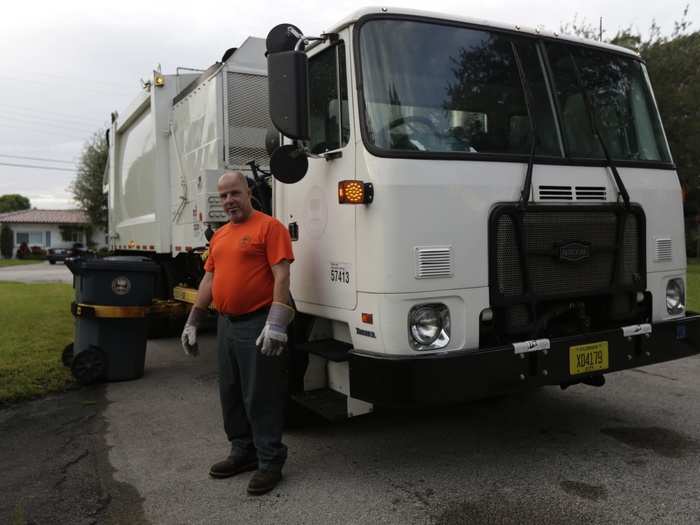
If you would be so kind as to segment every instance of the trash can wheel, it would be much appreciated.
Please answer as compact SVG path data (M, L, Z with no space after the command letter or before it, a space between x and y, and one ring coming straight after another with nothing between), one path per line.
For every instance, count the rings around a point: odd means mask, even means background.
M63 350L61 359L64 366L70 368L74 357L73 353L74 351L73 347L74 347L73 343L69 343L71 344L67 344Z
M73 375L78 382L83 385L89 385L94 383L102 377L106 370L106 355L100 348L92 346L74 356L71 365L71 370Z

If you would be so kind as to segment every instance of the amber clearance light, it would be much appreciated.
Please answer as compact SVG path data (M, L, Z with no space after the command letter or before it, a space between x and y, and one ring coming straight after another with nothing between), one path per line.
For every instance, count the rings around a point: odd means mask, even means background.
M361 181L353 180L343 180L338 183L338 196L340 204L368 204L372 202L374 195L372 183L365 183Z

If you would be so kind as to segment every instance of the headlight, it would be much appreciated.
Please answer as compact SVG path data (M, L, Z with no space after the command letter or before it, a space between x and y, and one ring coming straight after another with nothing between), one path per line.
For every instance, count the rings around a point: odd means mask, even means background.
M412 347L417 350L427 350L444 348L449 343L450 337L450 320L449 309L443 304L435 303L437 304L427 304L414 306L409 313L408 317L409 337L409 341Z
M669 314L678 314L683 313L685 302L685 293L683 280L679 278L668 280L666 292L666 306Z

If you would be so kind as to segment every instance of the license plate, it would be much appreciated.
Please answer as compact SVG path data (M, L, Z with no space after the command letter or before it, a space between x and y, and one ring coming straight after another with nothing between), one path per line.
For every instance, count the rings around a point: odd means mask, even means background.
M570 375L576 375L608 369L609 365L608 346L608 342L604 341L570 347Z

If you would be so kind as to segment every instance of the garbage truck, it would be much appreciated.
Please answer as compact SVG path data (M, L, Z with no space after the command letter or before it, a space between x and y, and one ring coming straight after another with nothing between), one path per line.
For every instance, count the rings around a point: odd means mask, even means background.
M160 267L155 296L163 300L173 298L190 299L203 273L202 254L206 252L207 239L219 225L228 220L220 203L216 186L219 176L227 169L242 171L255 180L257 166L267 166L266 134L272 127L269 120L264 39L249 37L238 47L227 50L220 60L204 71L180 68L173 75L155 71L136 98L123 112L113 112L108 133L109 153L104 183L108 198L108 233L110 249L117 255L142 255L154 259ZM255 190L257 208L261 200L269 202L269 187L261 172Z
M681 189L643 60L628 49L523 27L436 13L390 8L368 8L355 13L319 35L306 35L293 24L279 24L263 39L250 38L204 72L154 73L130 108L113 116L107 173L110 246L119 255L146 255L159 263L158 297L193 303L210 234L228 220L219 203L215 181L228 168L247 174L257 208L273 215L288 227L296 258L291 267L291 290L297 312L290 339L290 384L294 400L331 419L371 413L375 406L450 403L544 386L603 385L609 373L698 354L699 316L686 310L686 263Z
M271 155L275 216L290 228L296 260L291 268L291 291L306 328L302 347L308 354L302 398L340 398L347 415L359 415L381 404L446 403L547 385L603 385L609 373L698 354L700 316L686 310L686 261L681 188L642 57L626 48L523 27L428 12L390 8L360 10L319 35L306 35L292 23L274 26L266 40L270 120L286 139Z

